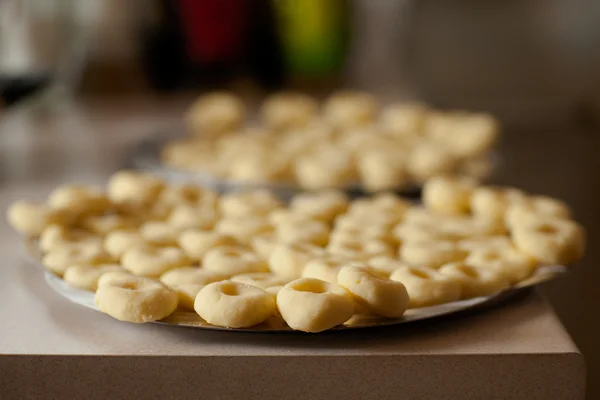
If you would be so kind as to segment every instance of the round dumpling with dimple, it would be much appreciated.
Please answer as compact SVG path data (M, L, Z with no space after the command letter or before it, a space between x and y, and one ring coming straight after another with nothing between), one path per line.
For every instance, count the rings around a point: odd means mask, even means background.
M310 278L302 278L290 282L277 292L277 307L283 319L293 329L308 332L320 332L332 328L349 320L354 313L355 307L352 295L345 289L337 284Z
M373 314L388 318L398 318L402 316L408 307L409 299L408 293L406 287L400 282L383 278L370 273L368 269L357 266L346 266L341 269L337 278L337 283L347 289L353 296L356 302Z
M214 325L231 328L245 328L260 324L276 313L275 296L257 287L237 282L225 281L209 284L200 290L195 300L194 309L204 320Z
M95 303L99 310L121 321L140 323L150 322L162 319L168 316L176 309L178 302L178 297L176 293L166 288L158 282L148 278L131 276L113 280L100 284L95 295Z
M431 306L456 301L460 299L461 293L461 287L458 282L443 275L434 269L426 267L407 267L398 269L391 274L390 279L401 282L406 287L409 297L409 308L418 308Z

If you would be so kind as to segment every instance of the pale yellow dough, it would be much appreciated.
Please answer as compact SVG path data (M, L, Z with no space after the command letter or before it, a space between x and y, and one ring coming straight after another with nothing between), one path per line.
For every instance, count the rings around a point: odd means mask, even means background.
M297 180L302 187L313 190L322 190L334 187L343 187L349 185L352 181L355 174L353 161L350 154L332 146L326 145L317 146L312 152L303 155L298 158L295 163L295 172Z
M182 232L178 239L178 243L189 258L195 261L199 261L203 259L207 252L212 249L225 246L234 246L239 245L239 241L230 236L213 231L191 229Z
M368 310L370 313L388 318L398 318L402 316L408 307L409 299L408 293L404 285L400 282L382 278L370 273L368 269L357 266L346 266L341 269L337 277L337 283L347 289L354 297L355 301Z
M343 266L356 264L363 265L363 264L353 259L350 259L346 257L326 254L326 255L314 257L306 263L302 271L302 278L313 278L332 283L337 283L337 277L340 270Z
M90 265L107 264L113 261L111 257L104 251L100 243L87 243L80 245L66 245L52 250L44 255L42 259L42 264L49 270L57 275L62 276L69 267L75 265Z
M261 113L262 119L267 126L275 130L282 131L294 128L300 128L309 124L316 114L318 106L316 101L312 97L300 93L287 92L283 93L278 93L271 96L265 100L261 108Z
M148 243L137 230L116 230L118 231L113 231L106 235L104 239L104 248L110 255L116 259L120 259L126 251L132 248L147 246Z
M165 186L165 183L159 179L149 174L140 172L128 171L120 171L111 176L107 185L107 191L109 199L113 202L125 206L130 210L140 209L138 207L146 207L156 200Z
M102 235L103 236L117 230L122 230L133 229L137 226L137 222L134 218L117 214L108 214L106 215L96 215L88 216L81 221L82 227L98 235Z
M174 207L168 218L168 223L179 231L192 228L204 230L208 230L213 228L219 217L214 208L210 207L202 207L187 205L180 205Z
M343 193L338 191L324 191L324 192L304 194L300 194L294 197L290 203L290 211L299 214L305 218L321 220L328 223L334 220L336 216L346 211L349 203L347 196Z
M540 218L553 219L560 219L569 220L571 212L567 205L562 201L544 196L530 196L521 201L512 204L507 208L505 216L505 222L509 229L514 229L533 220Z
M181 249L174 247L160 247L144 246L131 248L124 253L121 259L122 266L133 274L143 276L154 277L158 277L170 270L191 264L189 258L185 255Z
M205 269L228 276L232 276L254 272L268 272L268 266L266 262L262 260L254 253L240 246L226 246L214 248L208 251L203 259L202 264Z
M366 267L370 272L375 274L384 278L389 278L392 273L396 270L402 268L408 267L409 265L401 261L395 257L385 256L376 256L369 259L366 263Z
M189 310L194 310L194 305L195 299L200 290L205 287L205 285L192 283L185 284L178 284L170 286L170 289L176 292L178 296L178 302L179 306Z
M262 290L257 287L230 281L223 281L210 284L201 289L195 299L194 308L198 315L208 322L214 325L231 328L244 328L253 326L263 322L276 313L275 296Z
M250 246L255 253L263 260L268 260L275 247L277 244L276 236L274 232L267 232L262 234L254 236L250 240Z
M69 184L60 186L52 191L48 198L48 204L52 209L65 211L71 214L80 216L82 215L104 213L110 206L110 201L104 194L87 186L74 184Z
M83 230L68 228L62 225L48 225L42 232L39 238L39 247L43 252L47 252L58 249L62 247L69 246L74 247L101 244L102 242L102 238Z
M242 283L249 285L258 287L264 290L266 290L271 287L275 287L284 285L288 283L289 279L270 273L266 272L256 272L254 273L249 273L237 275L231 278L231 281Z
M375 239L358 239L331 240L327 247L327 251L331 254L352 259L361 260L366 260L375 256L393 256L395 252L394 247L388 243Z
M444 264L463 260L468 255L465 251L460 249L454 242L437 240L437 241L408 242L403 244L400 248L400 256L401 260L413 266L424 266L437 268Z
M422 198L423 204L429 209L436 212L454 215L466 214L469 210L470 204L470 197L475 184L472 180L464 178L448 177L441 176L430 179L424 184Z
M491 235L493 236L474 237L468 238L461 240L457 243L459 247L463 250L470 252L481 249L513 249L513 244L509 237L505 236L499 236Z
M487 268L470 265L464 262L445 264L438 270L440 274L444 275L450 279L455 280L461 285L461 297L465 299L495 294L507 289L510 285L509 280L501 273L496 270Z
M209 189L203 188L190 184L183 184L179 185L169 185L162 191L157 201L170 209L184 205L202 207L200 206L212 207L216 204L217 194Z
M241 127L245 118L245 108L240 98L233 94L228 92L212 92L201 97L192 104L187 112L186 121L194 135L202 135L206 137L217 137L223 134L237 129Z
M327 224L316 220L304 220L291 223L280 224L280 225L276 227L276 234L279 241L286 243L302 243L313 244L319 246L324 246L328 243L330 229Z
M398 269L391 274L390 279L396 281L403 283L408 292L409 298L409 308L418 308L431 306L456 301L460 299L461 293L461 286L457 281L446 277L434 269L426 267L409 267Z
M226 279L226 276L203 268L195 267L179 267L166 272L160 276L160 281L164 284L170 287L183 284L197 284L204 285Z
M507 188L487 187L483 186L474 188L471 195L470 202L470 208L473 214L477 217L492 220L504 220L507 209L512 205L521 203L525 201L526 197L525 193L513 188Z
M263 289L267 292L276 296L279 292L284 286L285 285L278 285L276 286L272 286L265 289Z
M452 173L456 167L457 163L456 158L452 155L442 146L428 142L423 142L416 145L409 154L407 162L407 169L412 178L418 182L424 182L428 179L437 176Z
M123 280L121 279L128 278L126 279L137 277L125 269L122 269L118 271L112 271L106 272L99 277L97 282L97 286L113 282Z
M474 249L465 260L467 264L492 270L497 272L508 279L511 284L521 281L530 276L534 271L537 265L535 259L512 248L492 248Z
M386 243L389 245L396 245L396 242L389 228L385 226L375 225L362 225L357 221L355 225L349 223L345 223L340 226L336 226L331 233L330 238L330 243L350 241L353 240L358 240L365 241L374 240Z
M63 276L64 281L70 285L77 288L89 291L96 291L100 277L104 274L110 272L119 272L125 270L119 265L74 265L67 268Z
M277 307L283 319L292 329L307 332L320 332L344 323L351 318L355 310L354 302L351 294L344 288L334 283L325 282L318 279L302 278L291 282L278 291L277 298Z
M64 222L64 219L61 214L54 211L44 204L38 204L27 201L16 201L9 206L7 213L7 218L10 225L18 232L24 235L32 237L39 236L48 225Z
M119 320L128 322L139 323L151 322L165 318L176 309L178 302L178 295L152 279L141 277L124 277L99 284L95 297L95 303L99 310Z
M139 231L143 239L149 243L156 246L173 246L177 244L180 233L179 229L168 223L160 221L149 221L140 226Z
M222 219L216 224L215 229L219 234L230 236L243 243L249 244L254 237L272 231L273 228L266 217L260 216L247 215L242 217L229 217Z
M573 221L551 218L541 218L534 218L524 223L518 224L512 231L513 240L515 247L524 253L536 259L538 262L546 264L556 264L567 265L578 261L583 257L586 241L584 229L580 225Z
M410 179L407 170L407 159L403 153L394 148L371 148L361 149L358 154L357 167L361 182L364 188L372 192L377 192L386 190L390 190L406 186Z
M313 245L307 244L280 243L275 246L269 258L269 268L274 273L288 279L295 279L301 277L305 266L311 260L324 254L322 249Z
M369 94L356 91L347 90L338 92L331 95L324 104L322 112L325 119L334 126L341 129L348 129L366 125L370 123L374 120L379 107L375 98Z
M428 111L427 107L421 104L411 103L394 103L384 108L381 113L380 122L384 131L389 134L399 138L419 136L422 134L424 125Z
M222 214L228 217L237 217L250 216L265 215L274 210L282 207L281 201L271 192L264 190L256 190L252 191L246 191L230 193L223 195L219 201L219 207Z

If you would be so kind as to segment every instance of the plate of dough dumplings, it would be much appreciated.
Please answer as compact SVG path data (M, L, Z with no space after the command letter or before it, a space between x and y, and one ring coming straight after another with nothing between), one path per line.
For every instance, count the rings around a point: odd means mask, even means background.
M8 223L22 236L29 256L44 268L48 284L65 298L125 322L164 324L231 331L318 332L399 324L436 317L497 301L517 291L562 275L584 255L585 231L572 217L568 206L558 199L528 194L515 188L482 186L467 178L450 176L432 178L424 183L422 203L414 203L389 192L351 200L343 191L331 190L299 194L284 202L269 190L257 189L223 193L189 184L173 184L145 172L119 171L102 188L69 183L52 190L45 202L17 201L8 208Z
M179 133L158 135L147 139L137 146L132 157L135 167L175 180L193 182L219 189L246 188L265 188L285 194L328 189L340 189L352 193L371 193L391 191L416 197L426 179L445 174L457 174L483 180L491 173L498 159L493 150L499 135L499 122L489 114L463 111L440 111L418 103L393 103L382 106L372 94L356 91L340 91L332 94L321 103L307 94L286 92L273 94L262 102L258 113L250 114L240 98L228 92L217 92L204 95L191 105Z

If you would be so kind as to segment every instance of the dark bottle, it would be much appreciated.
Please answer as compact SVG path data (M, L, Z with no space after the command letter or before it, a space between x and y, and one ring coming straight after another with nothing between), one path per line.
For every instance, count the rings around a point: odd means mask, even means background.
M268 89L274 89L284 84L286 79L287 75L280 34L276 13L271 0L250 0L251 6L249 16L249 22L247 40L247 51L246 56L248 73L262 86Z
M150 86L159 91L168 91L182 88L185 83L188 66L188 62L184 47L183 36L177 10L172 1L168 0L157 0L138 3L138 7L141 12L141 37L140 56L142 67Z
M48 86L49 86L52 80L49 73L33 73L29 74L25 73L20 75L12 75L0 76L0 108L10 106L40 92Z
M142 25L142 60L150 82L155 89L164 90L220 86L242 75L249 75L263 86L271 87L280 84L283 79L283 65L272 6L269 0L156 0L154 8L148 9Z

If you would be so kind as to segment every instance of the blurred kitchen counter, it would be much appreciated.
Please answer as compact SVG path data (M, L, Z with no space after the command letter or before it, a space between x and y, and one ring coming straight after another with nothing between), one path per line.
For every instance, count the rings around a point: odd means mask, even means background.
M0 193L6 201L34 193L41 194L62 181L100 181L123 166L128 149L145 136L179 126L183 112L192 97L154 98L86 101L62 108L53 114L29 108L17 108L0 112ZM600 166L600 133L572 130L521 131L508 129L500 146L501 164L494 179L495 183L510 184L532 191L559 197L568 202L575 210L575 215L588 229L590 243L586 260L566 278L545 285L544 290L577 344L585 355L589 372L588 384L591 393L598 393L600 381L600 348L597 339L599 333L592 314L598 305L597 286L600 281L600 269L594 267L600 260L600 248L594 245L600 238L600 181L597 177Z

